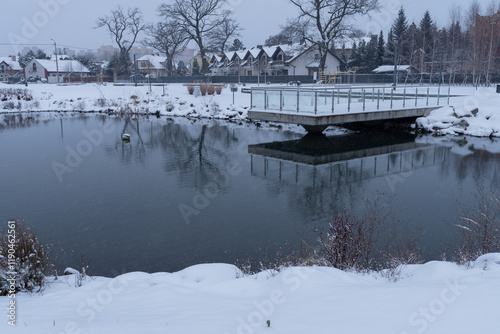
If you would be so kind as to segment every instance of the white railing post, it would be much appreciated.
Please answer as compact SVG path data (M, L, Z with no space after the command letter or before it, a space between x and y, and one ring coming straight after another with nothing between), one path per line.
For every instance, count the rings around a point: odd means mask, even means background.
M351 89L352 91L351 87L348 92L348 112L350 112L351 96Z

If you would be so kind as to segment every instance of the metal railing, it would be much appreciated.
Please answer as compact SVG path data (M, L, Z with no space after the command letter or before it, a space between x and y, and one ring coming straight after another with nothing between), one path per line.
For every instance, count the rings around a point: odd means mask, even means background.
M434 86L428 87L419 86L411 87L399 87L395 90L391 87L386 86L372 87L340 87L336 88L328 87L300 87L296 88L286 87L253 87L251 93L251 110L258 110L315 114L341 114L355 112L364 112L384 110L421 108L439 106L445 101L448 105L450 100L451 87Z

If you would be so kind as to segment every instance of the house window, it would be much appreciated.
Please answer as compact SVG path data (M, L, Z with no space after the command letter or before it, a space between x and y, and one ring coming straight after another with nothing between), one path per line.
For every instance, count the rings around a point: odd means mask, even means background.
M315 55L315 59L317 62L320 58L320 57L319 53L316 53Z
M36 63L33 63L32 67L33 71L33 72L37 72L37 67Z
M1 72L4 73L5 73L5 68L2 64L1 68Z

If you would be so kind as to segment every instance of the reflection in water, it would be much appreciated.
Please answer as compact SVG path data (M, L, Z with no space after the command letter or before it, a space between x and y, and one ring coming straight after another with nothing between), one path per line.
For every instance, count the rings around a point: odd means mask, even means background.
M289 194L290 207L302 207L309 222L329 219L346 208L359 208L364 204L362 198L374 195L366 193L366 186L370 180L380 178L386 181L386 188L378 187L377 192L395 191L396 186L415 173L417 169L434 166L442 166L450 157L450 147L416 143L413 135L401 133L357 133L347 135L327 137L323 135L307 136L299 140L267 143L249 146L248 152L252 154L251 167L252 175L279 184L279 189L284 190Z
M0 188L10 190L0 192L0 220L18 217L35 226L42 239L57 243L64 250L59 259L59 268L79 265L81 250L92 259L93 275L113 275L118 271L174 271L193 264L208 262L233 262L242 257L260 258L268 245L271 254L280 246L289 251L300 245L300 238L312 238L310 224L327 226L334 214L346 207L358 208L377 191L393 196L393 204L398 210L394 219L410 222L424 231L423 243L429 260L438 258L445 243L452 242L457 218L456 201L473 202L478 177L485 177L494 185L498 185L500 150L492 151L489 139L468 139L455 142L445 139L438 141L433 137L371 133L329 137L313 137L244 125L206 120L107 117L103 115L79 115L65 117L58 114L3 115L0 119ZM68 147L76 150L81 142L89 139L83 133L104 128L111 129L104 133L101 141L59 182L51 167L54 160L65 164ZM231 165L241 170L216 190L206 203L194 201ZM178 208L182 203L197 210L187 224ZM121 140L121 133L131 133L130 144Z

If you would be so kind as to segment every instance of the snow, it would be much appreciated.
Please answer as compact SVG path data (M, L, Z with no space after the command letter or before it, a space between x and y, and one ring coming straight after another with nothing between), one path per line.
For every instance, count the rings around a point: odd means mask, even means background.
M60 60L57 62L53 60L38 59L37 62L49 72L57 72L58 67L60 72L65 72L91 73L83 64L76 60Z
M388 279L377 273L364 274L352 273L325 267L295 267L287 268L278 273L264 272L246 277L235 266L224 264L206 264L194 266L175 273L127 273L112 279L103 277L87 278L81 287L75 287L75 275L54 279L42 294L17 294L18 313L16 333L205 333L209 334L308 333L396 333L400 334L425 333L498 333L500 322L498 311L500 296L500 254L488 254L477 259L469 269L451 263L434 261L421 265L410 265L402 269L399 280ZM0 324L0 331L5 334L12 330L5 319ZM8 297L0 297L0 304L7 305Z
M250 106L250 94L242 93L240 89L234 96L235 100L233 105L233 95L228 87L224 88L221 95L195 97L188 94L187 88L181 84L166 84L162 86L145 86L135 87L131 85L114 86L113 84L101 85L94 84L78 85L62 85L30 84L27 88L33 95L32 101L20 101L16 99L0 102L0 113L26 111L53 111L66 112L75 111L117 113L123 112L158 113L164 116L175 116L223 119L237 121L248 121L247 117ZM495 93L495 88L451 87L450 105L432 111L429 116L417 119L417 124L419 128L441 135L464 135L482 137L500 137L500 94ZM446 104L447 87L441 87L441 104ZM14 85L0 84L0 89L20 88L25 89L23 85ZM367 101L365 108L376 111L376 102ZM436 97L431 97L429 101L430 105L435 105ZM361 112L362 109L353 108L350 113ZM435 85L431 90L432 94L438 93Z
M138 59L138 61L148 61L151 65L153 69L160 70L164 70L167 68L163 65L167 62L167 57L154 55L146 55Z
M460 95L450 99L450 105L436 110L432 111L429 116L417 119L417 125L425 130L442 135L464 135L480 137L500 137L500 107L500 94L497 94L494 87L475 89L471 87L452 87L451 95Z
M394 65L382 65L373 70L372 72L377 73L393 73L394 71ZM397 65L398 71L400 71L404 72L409 70L410 69L410 65Z
M11 67L15 71L21 71L24 69L18 64L20 63L16 60L11 60L13 59L9 56L10 57L0 57L0 63L4 62L5 63Z

